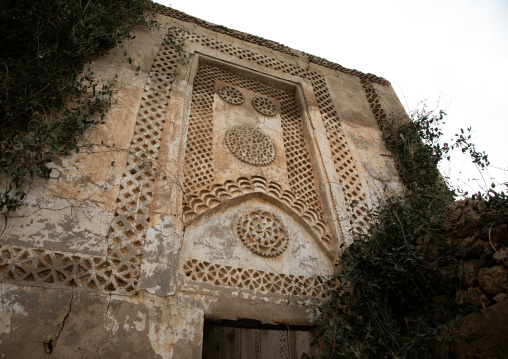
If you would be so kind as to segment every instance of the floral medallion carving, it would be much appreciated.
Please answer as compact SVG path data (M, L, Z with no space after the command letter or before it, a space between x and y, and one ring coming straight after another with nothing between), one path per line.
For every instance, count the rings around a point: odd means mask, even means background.
M274 161L276 154L275 147L269 137L262 132L250 126L244 125L238 125L229 129L226 133L225 140L228 148L240 161L257 166L264 166L269 164Z
M241 241L253 252L259 255L267 257L273 257L282 253L287 248L287 236L286 231L279 218L273 214L262 210L257 210L244 214L239 220L237 226L237 233Z
M255 110L261 114L266 116L270 116L271 117L276 115L277 113L277 109L274 103L270 100L264 97L256 97L252 100L252 104Z
M243 104L245 100L245 99L241 92L235 88L230 86L220 86L218 90L218 93L221 98L229 104L238 106Z

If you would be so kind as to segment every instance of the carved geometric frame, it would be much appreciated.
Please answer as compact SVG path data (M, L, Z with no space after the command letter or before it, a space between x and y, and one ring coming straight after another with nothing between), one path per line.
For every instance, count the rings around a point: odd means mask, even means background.
M165 119L171 86L180 55L169 46L162 44L158 51L144 90L131 145L131 154L128 158L122 180L114 218L108 233L108 249L104 257L4 244L0 245L0 280L20 284L53 287L75 287L95 291L105 291L131 295L139 290L139 279L142 250L147 224L148 208L151 203L154 183L156 174L147 168L148 162L157 160L162 129ZM173 28L172 36L184 36L186 40L243 60L247 59L259 65L311 81L331 148L334 163L344 194L350 205L346 209L350 216L351 226L357 228L365 227L367 209L361 184L323 75L307 69L214 39ZM386 81L351 70L347 70L360 79L373 113L380 126L387 116L380 104L379 98L371 81L386 85ZM225 187L256 192L259 187L256 178L238 180L236 184L224 184ZM303 211L299 202L284 196L284 191L277 190L284 204L292 203L293 208L299 208ZM274 189L269 185L264 184L263 191ZM210 204L207 199L199 197L198 201ZM245 181L251 183L245 187ZM304 281L311 279L297 278Z
M209 180L200 182L206 184L199 187L186 187L185 192L183 212L186 226L209 210L221 205L225 202L250 194L259 194L268 195L273 200L279 201L278 207L290 207L290 213L294 213L298 221L302 220L310 231L326 254L331 258L335 257L333 242L328 225L323 217L321 204L307 201L301 196L294 189L258 175L229 179L222 183L213 182L214 175L207 163L212 161L212 154L211 135L207 135L212 132L210 80L208 78L208 92L200 97L193 96L193 102L197 102L200 106L199 110L190 110L187 146L191 147L190 156L186 154L185 159L186 165L192 168L197 162L209 172L204 176ZM227 73L232 77L244 78L236 73L252 73L251 69L241 68L196 52L195 55L197 64L203 62L206 66L225 68ZM291 110L285 109L283 104L281 112L282 118L292 119L296 116L302 116L301 121L308 121L305 114L295 113ZM287 91L297 89L297 84L287 82L284 86ZM303 100L296 90L295 94L285 95L295 99ZM298 145L305 147L303 129L299 129L302 142ZM193 183L193 178L186 174L184 184ZM197 125L198 133L193 134L193 116ZM308 157L303 167L308 171L311 164ZM194 91L199 94L205 92L194 84ZM206 148L192 148L195 143L202 147L202 142L206 142ZM281 100L276 93L283 91L273 90L272 96ZM312 192L319 201L315 186ZM265 78L270 76L263 74L256 74L258 80L260 75ZM309 176L314 184L313 172ZM291 166L288 166L289 175L291 178ZM300 149L297 154L308 150ZM216 78L226 82L224 78ZM218 72L225 71L217 68ZM286 156L290 156L290 153L286 152ZM291 102L287 100L282 104ZM210 79L216 79L215 75ZM206 122L201 119L206 118Z

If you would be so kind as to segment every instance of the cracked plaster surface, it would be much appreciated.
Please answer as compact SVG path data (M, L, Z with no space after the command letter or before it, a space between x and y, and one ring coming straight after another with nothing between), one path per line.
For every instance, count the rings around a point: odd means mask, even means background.
M247 318L268 322L290 322L304 324L313 319L307 307L288 306L288 297L259 295L250 291L186 284L177 296L178 252L185 233L172 225L182 217L174 208L167 210L177 199L175 186L163 185L164 190L172 195L160 196L161 200L156 213L152 212L146 236L140 280L141 291L133 297L34 287L0 284L0 354L10 358L52 358L80 357L105 358L121 356L125 358L199 358L204 318L231 319ZM106 248L105 237L119 190L119 183L126 160L126 152L95 148L91 152L53 161L52 181L36 183L27 200L26 212L12 218L3 240L13 243L59 250L103 255ZM137 77L118 60L99 59L95 65L96 73L106 79L116 72L119 76L120 95L109 115L119 121L108 121L103 131L92 131L85 136L86 142L114 144L119 147L128 147L144 82L162 35L142 31L137 34L138 42L131 47L141 64L141 75ZM305 250L304 260L312 265L300 269L308 275L328 267L328 263L318 263L319 249L303 242L301 233L295 233L300 244L287 251L293 256L286 266L275 264L276 270L299 268L298 251ZM370 109L360 102L356 108L345 108L340 121L350 119L351 125L360 135L348 138L353 142L362 141L361 131L364 125L373 126ZM195 245L207 247L211 252L202 256L215 256L225 262L221 248L234 255L245 248L226 245L227 240L211 244L199 237ZM351 90L352 76L341 75L342 79L332 93L340 89L347 99L359 95L358 86ZM176 167L178 162L174 158L180 145L177 138L174 146L168 149L167 162ZM376 90L380 87L380 97L396 106L396 100L388 90L375 84ZM312 129L321 136L313 137L318 142L327 138L323 129ZM279 163L276 171L286 177L287 164ZM258 124L263 128L270 128L270 119L262 119ZM22 236L12 236L11 228L21 228ZM332 192L340 193L339 183L331 183ZM222 143L216 138L218 149L227 152ZM320 116L318 107L312 107L313 116ZM270 53L274 57L287 61L282 54ZM179 86L185 86L186 77L182 76ZM246 47L267 52L250 44ZM213 230L208 229L207 236L213 237ZM229 233L229 240L236 240L233 233ZM279 129L271 128L275 138ZM224 36L218 35L223 41L231 41ZM356 111L366 116L360 120ZM218 225L217 229L226 231L223 225ZM365 150L358 145L358 154ZM321 71L314 63L309 66ZM258 264L267 270L266 263ZM175 126L172 121L168 121L168 126ZM299 65L308 68L308 62ZM174 104L184 100L178 98ZM339 212L339 221L343 220Z
M172 358L175 350L180 353L189 353L179 357L192 357L200 348L202 338L199 329L203 324L203 310L198 301L185 298L162 298L142 291L135 297L95 294L76 290L72 291L31 287L20 288L14 285L0 284L0 357L15 358L113 358L117 357L128 358Z
M46 343L58 337L70 312L70 304L73 296L72 292L61 290L48 290L40 288L24 287L19 287L7 284L0 284L0 316L3 320L0 324L0 357L13 358L48 358Z

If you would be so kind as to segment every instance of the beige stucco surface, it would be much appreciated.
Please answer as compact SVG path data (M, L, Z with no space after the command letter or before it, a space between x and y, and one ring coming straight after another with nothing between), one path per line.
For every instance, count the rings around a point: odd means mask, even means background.
M1 284L0 323L0 356L8 358L80 358L139 358L140 356L149 358L198 357L203 321L203 311L195 300L182 298L162 298L141 293L135 297L120 297L113 295L92 294L87 292L24 287Z
M312 236L308 228L298 222L292 213L286 213L280 208L261 198L252 198L226 208L220 208L200 218L187 227L182 248L180 254L180 260L184 261L191 258L218 263L226 263L230 266L269 271L273 271L277 273L309 276L333 274L333 264L324 254ZM237 238L238 214L248 213L253 211L268 211L277 215L286 229L286 236L288 240L286 249L279 255L275 257L266 257L259 255L253 255L252 251Z
M310 305L321 297L315 276L332 274L341 244L352 241L349 229L366 225L366 213L387 193L401 189L393 165L386 153L377 123L359 76L311 62L303 52L284 53L191 23L159 15L160 28L138 28L135 38L91 64L95 77L115 83L115 101L102 124L83 135L79 153L53 160L51 179L30 182L24 206L9 218L1 238L0 353L9 358L94 358L200 358L204 320L255 321L258 325L280 323L310 326L315 315ZM238 229L242 216L255 211L270 214L284 231L286 249L271 257L251 251L241 240ZM275 160L266 165L254 166L240 160L225 143L227 130L237 125L247 125L267 135L275 149ZM387 114L402 109L389 84L372 83ZM235 86L245 96L245 105L233 106L222 100L217 92L221 85ZM170 36L185 40L184 54L195 53L188 65L180 63L183 56L162 41L171 27ZM253 98L263 96L276 104L277 116L263 116L252 107ZM217 74L203 95L196 95L204 64ZM203 130L193 130L208 115L211 125ZM191 151L208 156L189 161ZM134 60L132 66L122 53L125 49ZM198 171L210 167L209 178ZM261 237L263 229L251 229Z

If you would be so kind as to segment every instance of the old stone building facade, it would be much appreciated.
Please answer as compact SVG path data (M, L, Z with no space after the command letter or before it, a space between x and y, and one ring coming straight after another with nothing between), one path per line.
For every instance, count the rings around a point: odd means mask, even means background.
M306 358L311 354L309 333L314 313L308 304L323 296L316 276L332 274L342 244L351 243L350 230L367 227L367 211L386 193L400 189L394 167L384 147L378 123L391 113L405 114L389 82L380 77L351 70L282 45L196 19L172 9L157 6L159 29L140 29L126 47L140 70L133 68L118 49L92 63L95 76L106 81L116 78L117 100L108 113L104 124L84 135L82 151L71 156L53 159L51 179L34 181L22 208L9 218L0 241L0 353L9 358L139 358L269 358Z

